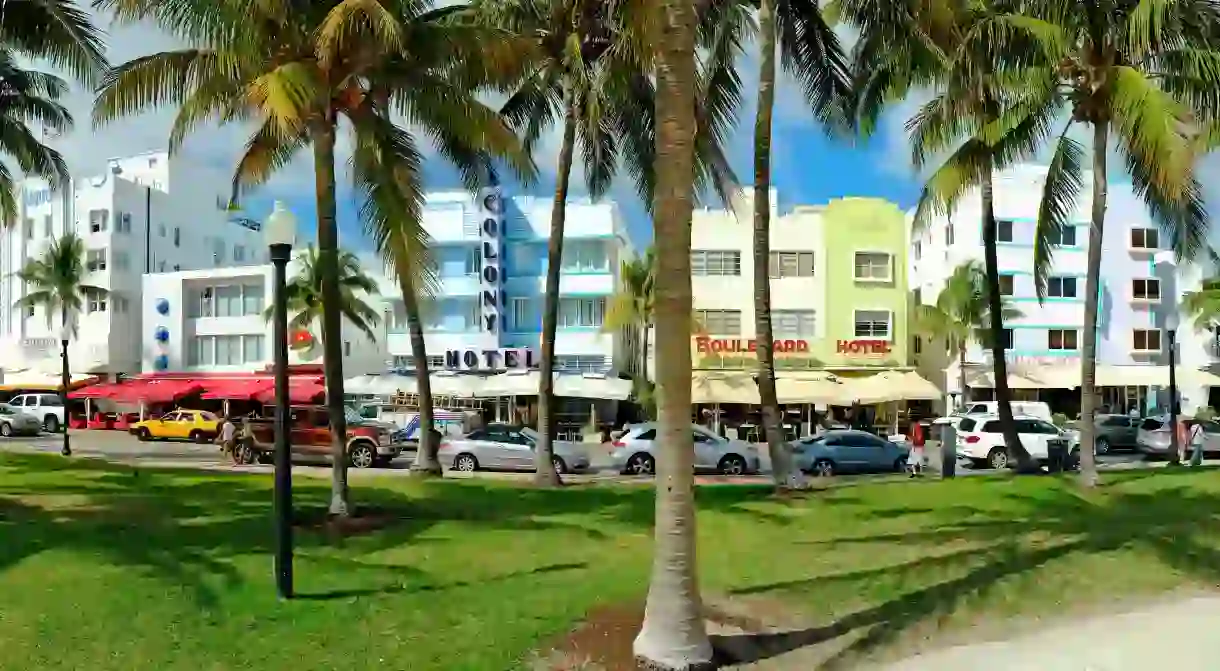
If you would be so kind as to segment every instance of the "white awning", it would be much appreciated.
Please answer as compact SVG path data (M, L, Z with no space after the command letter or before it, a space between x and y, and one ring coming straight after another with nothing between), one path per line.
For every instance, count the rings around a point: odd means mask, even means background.
M715 403L736 403L756 405L760 403L757 386L750 374L738 372L697 371L692 376L692 403L710 404Z
M1169 367L1161 365L1097 365L1095 380L1097 386L1150 386L1167 387L1169 383ZM1175 370L1176 384L1188 386L1220 386L1220 376L1205 371L1179 365Z
M893 372L887 371L865 377L855 378L840 377L839 381L844 387L843 397L862 404L871 404L905 400L933 400L941 398L942 392L930 382L915 372Z

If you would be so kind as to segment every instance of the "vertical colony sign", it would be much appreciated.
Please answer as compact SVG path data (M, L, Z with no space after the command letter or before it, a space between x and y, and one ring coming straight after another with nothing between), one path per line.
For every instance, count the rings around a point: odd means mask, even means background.
M503 203L499 187L481 189L482 222L480 227L481 267L480 271L481 309L482 322L479 329L487 335L495 337L498 341L502 326L502 310L504 303L502 287L501 238L503 231Z

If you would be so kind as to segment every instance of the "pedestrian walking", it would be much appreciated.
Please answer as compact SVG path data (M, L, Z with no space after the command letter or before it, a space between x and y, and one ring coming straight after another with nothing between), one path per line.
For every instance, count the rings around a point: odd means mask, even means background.
M219 429L218 441L221 445L221 449L228 454L234 465L239 465L241 460L237 449L236 432L236 427L231 418L223 415Z
M926 440L921 426L919 422L914 422L911 426L911 448L908 454L907 463L910 474L910 478L914 478L922 474L922 468L924 461L924 452Z

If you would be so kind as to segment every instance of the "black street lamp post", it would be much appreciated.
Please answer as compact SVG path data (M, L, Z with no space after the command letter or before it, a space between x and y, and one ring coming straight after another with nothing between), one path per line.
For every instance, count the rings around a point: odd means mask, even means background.
M72 454L71 450L68 421L69 416L68 407L68 397L71 379L68 349L71 332L70 324L65 321L61 328L61 401L64 413L63 432L61 454L66 457Z
M275 420L274 473L274 505L276 534L275 567L277 592L281 598L290 599L294 596L293 575L292 482L289 434L288 344L287 323L286 270L295 236L296 219L281 202L277 201L273 211L266 221L264 231L273 268L274 387L276 408Z

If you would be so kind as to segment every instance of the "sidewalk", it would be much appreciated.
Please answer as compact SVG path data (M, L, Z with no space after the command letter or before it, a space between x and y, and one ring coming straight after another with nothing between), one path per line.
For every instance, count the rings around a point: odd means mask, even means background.
M1215 636L1216 625L1220 620L1220 597L1199 597L1127 614L1102 617L1059 626L1006 641L962 646L926 654L884 667L880 671L1083 671L1143 671L1160 668L1175 671L1202 671L1220 668L1220 638Z

